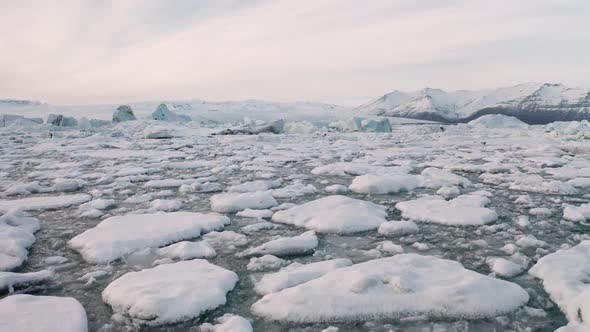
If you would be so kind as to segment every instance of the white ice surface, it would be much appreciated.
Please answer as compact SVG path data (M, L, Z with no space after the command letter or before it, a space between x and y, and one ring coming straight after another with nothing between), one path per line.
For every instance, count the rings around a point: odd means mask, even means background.
M0 271L7 271L21 266L28 256L28 249L36 240L34 233L40 229L40 224L38 219L28 216L17 210L5 214L0 217Z
M21 294L19 295L13 295L0 300L0 331L15 332L84 332L88 331L86 313L83 307L76 299L69 297L39 296Z
M304 264L295 263L283 268L279 272L264 275L260 281L256 283L255 288L256 292L263 295L277 292L287 288L293 287L298 285L320 277L325 274L336 269L352 265L352 261L348 259L334 259L332 260L323 261L302 265Z
M496 211L484 207L490 200L486 198L478 195L462 195L448 201L439 196L425 196L414 200L396 203L396 208L402 212L402 217L418 221L436 223L450 225L483 225L495 221L498 217Z
M71 194L73 195L49 196L30 197L12 200L0 200L0 210L5 212L14 209L20 209L25 211L42 210L49 210L63 208L84 203L90 201L92 197L86 194Z
M458 262L413 254L402 254L393 257L378 259L335 270L323 276L300 285L267 295L252 305L251 309L256 314L268 319L295 322L311 322L389 319L420 315L439 318L461 318L472 319L493 317L511 312L527 303L529 296L526 291L516 284L488 277L466 269Z
M226 303L226 293L233 289L239 277L233 272L212 264L204 260L198 259L168 264L164 264L157 267L136 272L129 272L109 284L102 293L103 301L111 306L115 312L122 313L141 324L152 325L157 325L182 321L197 317L206 311L214 309Z
M385 220L386 214L385 207L369 202L338 195L324 197L289 209L277 212L272 217L272 221L281 223L290 224L314 230L318 232L331 233L351 233L369 230L378 228Z
M166 245L174 242L199 237L201 234L220 229L230 222L227 217L216 214L207 214L191 212L172 212L166 213L143 214L111 217L106 219L94 227L78 235L69 241L70 246L81 254L86 261L93 263L106 263L117 259L138 250Z
M584 331L590 330L590 286L588 283L588 277L590 274L590 241L586 240L575 246L569 249L561 250L543 257L529 270L529 274L542 280L543 285L546 291L554 302L558 305L569 321L568 328Z
M200 326L200 330L203 332L252 332L253 328L248 320L240 316L230 314L226 314L216 319L218 324L214 325L209 323L205 323Z
M300 235L292 237L281 237L264 243L256 247L250 248L239 254L244 257L269 255L281 256L298 255L312 252L318 245L318 239L314 231L308 231Z
M266 209L278 205L277 201L275 200L270 191L253 191L255 192L237 193L225 193L213 195L210 200L212 210L216 212L225 213L229 213L241 211L247 209Z

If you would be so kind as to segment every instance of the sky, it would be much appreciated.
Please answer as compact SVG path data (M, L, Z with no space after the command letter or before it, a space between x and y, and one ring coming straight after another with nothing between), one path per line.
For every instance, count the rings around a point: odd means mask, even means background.
M101 104L149 100L200 99L215 101L250 99L281 101L320 101L349 105L358 104L393 90L411 91L433 86L447 90L468 89L484 89L527 82L558 82L574 86L590 87L590 0L222 0L62 0L58 1L0 0L0 98L20 98L41 100L54 104Z

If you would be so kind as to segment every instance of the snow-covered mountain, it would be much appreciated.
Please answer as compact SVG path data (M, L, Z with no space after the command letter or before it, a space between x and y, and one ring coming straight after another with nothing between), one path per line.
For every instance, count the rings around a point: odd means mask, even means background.
M541 83L525 83L519 85L491 90L473 91L463 90L448 92L439 89L427 88L418 91L410 92L394 91L355 109L355 113L362 114L382 115L448 122L466 122L487 114L502 114L514 116L530 124L541 124L558 121L590 119L590 90L586 89L567 87L561 84Z

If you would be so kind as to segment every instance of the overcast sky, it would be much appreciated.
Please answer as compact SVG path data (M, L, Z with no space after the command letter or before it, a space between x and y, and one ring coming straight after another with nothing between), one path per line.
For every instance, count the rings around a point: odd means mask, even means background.
M480 89L531 81L564 83L568 85L590 87L590 0L284 0L62 0L56 1L0 0L0 99L9 97L39 99L55 104L114 103L146 100L183 99L197 98L211 100L261 99L281 101L308 100L353 104L395 89L414 90L427 86L448 89Z

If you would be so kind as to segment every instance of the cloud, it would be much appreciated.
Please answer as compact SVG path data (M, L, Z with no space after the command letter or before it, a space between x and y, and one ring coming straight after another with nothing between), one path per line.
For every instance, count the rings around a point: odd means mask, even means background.
M348 100L363 96L378 95L393 89L412 90L428 85L451 89L489 87L538 80L590 86L590 60L584 56L590 49L590 21L590 3L585 0L542 0L500 1L438 0L408 1L376 0L369 2L346 0L259 0L255 1L221 0L184 1L180 0L72 1L64 0L56 3L25 1L12 3L0 11L0 92L9 96L37 98L56 103L94 103L181 98L198 98L219 100L254 98L278 100Z

